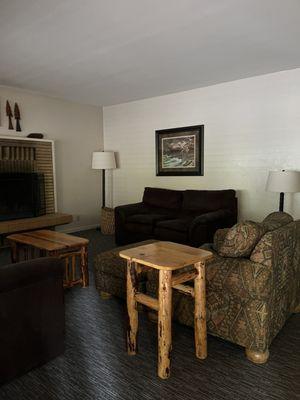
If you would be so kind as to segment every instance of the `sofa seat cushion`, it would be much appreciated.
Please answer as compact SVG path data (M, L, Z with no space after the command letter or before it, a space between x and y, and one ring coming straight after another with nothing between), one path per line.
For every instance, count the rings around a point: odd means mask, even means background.
M235 224L232 228L230 228L227 232L222 243L219 247L218 252L219 255L225 257L233 257L237 258L242 257L249 257L252 251L261 238L265 234L265 229L263 225L252 221L246 221Z
M177 243L185 244L189 244L188 237L188 232L182 232L160 227L156 227L154 230L154 235L155 239L165 241L169 241Z
M191 217L187 217L185 218L171 219L160 221L156 223L157 228L161 228L181 232L187 232L191 223L193 218Z
M130 215L127 219L127 222L130 223L138 224L149 225L153 226L156 223L154 222L160 221L171 217L167 216L169 215L155 214L136 214L131 216Z
M277 229L292 222L293 222L293 218L290 214L283 212L274 212L270 214L269 214L263 221L262 223L267 231L272 231Z

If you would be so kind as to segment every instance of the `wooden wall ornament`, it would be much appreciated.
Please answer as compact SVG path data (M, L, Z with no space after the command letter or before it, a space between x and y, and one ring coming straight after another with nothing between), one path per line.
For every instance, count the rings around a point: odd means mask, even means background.
M15 103L14 108L14 116L16 120L16 130L17 132L21 132L20 120L21 120L19 107L17 103Z
M8 116L9 124L8 128L9 130L13 130L14 128L12 123L12 119L13 115L8 99L6 102L6 115Z
M44 135L41 133L31 133L27 135L27 139L28 138L43 139Z

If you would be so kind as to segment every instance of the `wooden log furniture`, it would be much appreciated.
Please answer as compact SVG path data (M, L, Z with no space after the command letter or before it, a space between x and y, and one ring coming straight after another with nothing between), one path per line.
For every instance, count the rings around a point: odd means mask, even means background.
M39 230L35 231L9 235L6 239L10 242L11 248L12 263L20 261L22 251L25 259L34 258L36 248L41 256L47 255L51 257L57 257L65 260L65 268L64 287L69 288L79 284L86 288L89 284L88 265L88 253L87 249L89 241L87 239L58 232L47 230ZM77 263L79 266L79 275L77 269ZM79 264L75 261L79 258Z
M137 304L140 303L158 312L158 376L163 379L169 378L170 372L171 332L172 308L172 289L178 290L183 293L194 297L195 302L194 311L194 323L196 356L201 359L205 359L207 355L206 305L205 278L205 262L212 257L212 253L208 251L170 242L156 242L151 244L140 246L119 252L119 256L127 260L127 304L129 324L127 334L127 346L128 354L135 355L137 350L138 313ZM143 267L153 268L159 270L159 278L158 299L149 296L143 293L139 293L137 289L137 274ZM189 265L194 265L196 271L190 272L183 272L172 276L173 271L177 271ZM194 280L194 288L183 284L190 280Z

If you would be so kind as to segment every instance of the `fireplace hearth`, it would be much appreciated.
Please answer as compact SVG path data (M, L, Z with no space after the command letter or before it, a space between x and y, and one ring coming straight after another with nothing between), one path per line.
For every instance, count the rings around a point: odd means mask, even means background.
M35 217L43 215L46 213L45 199L45 191L44 174L38 173L27 173L17 172L15 173L0 173L0 221L12 220L15 219Z

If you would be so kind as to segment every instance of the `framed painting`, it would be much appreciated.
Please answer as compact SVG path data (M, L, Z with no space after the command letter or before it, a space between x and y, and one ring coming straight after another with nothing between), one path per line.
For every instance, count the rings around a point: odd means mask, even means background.
M203 175L204 173L203 167L204 145L204 125L196 125L198 126L193 126L170 129L160 130L156 130L156 176L186 176Z

